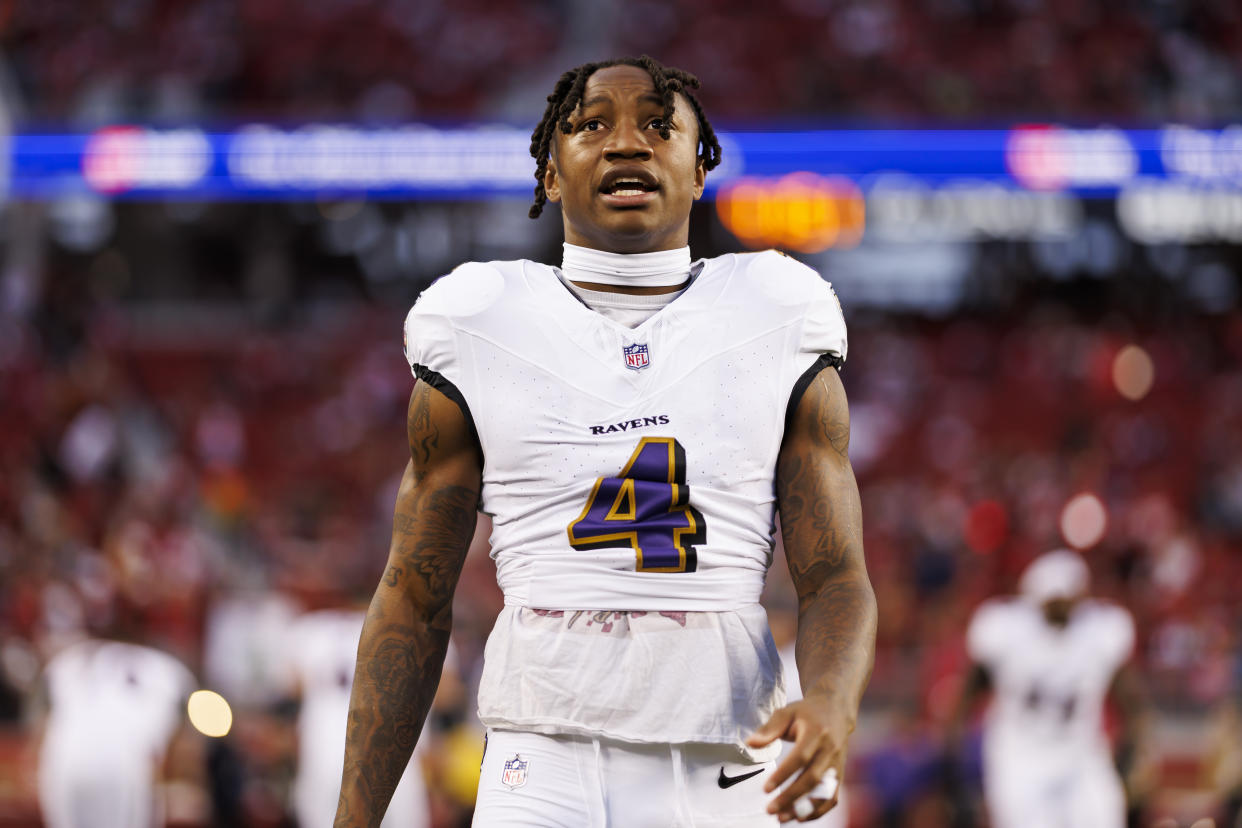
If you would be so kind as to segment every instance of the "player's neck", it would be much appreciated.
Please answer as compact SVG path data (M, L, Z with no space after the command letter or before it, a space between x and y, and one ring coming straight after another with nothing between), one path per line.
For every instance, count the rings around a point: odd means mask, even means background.
M691 264L689 247L648 253L628 254L615 253L577 246L566 242L562 267L565 277L580 287L593 290L639 295L652 295L675 292L683 289L689 279Z

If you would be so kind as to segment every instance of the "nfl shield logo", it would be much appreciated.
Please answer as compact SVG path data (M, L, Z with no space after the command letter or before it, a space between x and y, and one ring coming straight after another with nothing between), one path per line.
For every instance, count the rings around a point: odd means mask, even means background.
M519 753L504 763L501 783L511 790L522 787L526 784L529 760L521 760Z
M632 370L640 370L647 367L650 363L648 345L646 344L634 344L623 347L623 351L626 367Z

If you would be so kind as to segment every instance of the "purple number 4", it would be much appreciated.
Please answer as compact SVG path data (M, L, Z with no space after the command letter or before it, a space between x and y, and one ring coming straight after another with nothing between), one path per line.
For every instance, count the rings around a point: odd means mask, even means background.
M581 515L567 527L569 542L573 548L582 550L615 547L631 547L637 555L636 570L646 572L694 572L697 565L694 544L705 543L706 536L703 515L689 503L689 492L685 482L685 457L683 448L673 437L643 437L617 477L601 477L596 482Z

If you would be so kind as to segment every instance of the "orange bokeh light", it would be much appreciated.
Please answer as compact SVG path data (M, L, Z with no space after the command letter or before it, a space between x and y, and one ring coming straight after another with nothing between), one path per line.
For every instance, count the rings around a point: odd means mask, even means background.
M754 249L780 247L806 253L820 252L830 247L853 247L861 238L865 224L865 204L861 191L851 180L838 177L827 177L808 172L794 172L778 179L743 177L723 187L717 198L717 212L724 226L746 245Z
M1117 354L1112 365L1112 378L1117 391L1128 400L1137 401L1143 398L1151 390L1155 377L1155 369L1153 361L1147 352L1139 346L1131 344L1124 347Z

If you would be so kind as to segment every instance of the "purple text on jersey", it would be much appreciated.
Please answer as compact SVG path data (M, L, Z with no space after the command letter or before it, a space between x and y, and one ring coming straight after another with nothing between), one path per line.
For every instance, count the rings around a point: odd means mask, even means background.
M592 435L599 435L611 433L618 433L658 425L666 425L671 421L667 414L633 419L604 426L591 426L590 430Z

